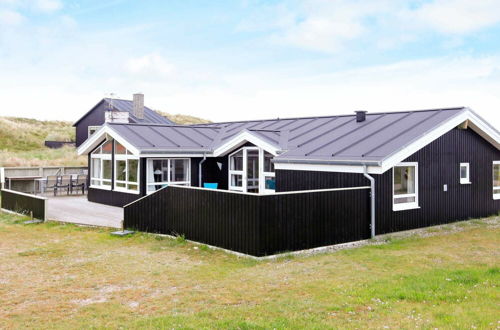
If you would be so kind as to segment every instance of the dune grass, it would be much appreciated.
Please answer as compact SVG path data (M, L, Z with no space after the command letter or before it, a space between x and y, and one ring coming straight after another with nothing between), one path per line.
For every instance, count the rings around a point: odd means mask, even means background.
M49 223L38 225L23 225L17 216L0 214L0 328L150 328L189 329L212 328L249 329L407 328L497 328L500 324L498 309L500 302L500 270L499 266L500 222L499 217L462 223L458 226L434 229L430 237L411 237L389 240L386 244L369 246L309 257L283 257L276 260L259 261L237 257L180 239L173 239L145 234L137 234L122 238L110 236L108 230Z

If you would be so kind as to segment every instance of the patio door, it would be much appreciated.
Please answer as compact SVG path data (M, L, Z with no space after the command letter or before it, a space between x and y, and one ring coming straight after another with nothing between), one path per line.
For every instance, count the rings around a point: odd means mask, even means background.
M258 148L250 148L246 150L246 191L253 193L259 193L259 152Z

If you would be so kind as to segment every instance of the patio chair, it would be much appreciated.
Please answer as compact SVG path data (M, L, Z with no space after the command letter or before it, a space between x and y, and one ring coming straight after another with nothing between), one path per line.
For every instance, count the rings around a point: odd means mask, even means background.
M82 194L85 194L86 183L87 179L87 175L77 175L76 179L71 182L71 186L70 189L72 194L74 189L75 188L81 188L82 190Z
M59 181L59 177L57 176L47 176L46 179L45 189L43 190L52 189L53 189L54 193L55 196L56 194L56 188Z
M72 179L72 175L62 175L64 176L60 177L58 184L56 185L54 195L57 195L57 190L66 188L65 189L67 190L67 194L69 195L71 187Z

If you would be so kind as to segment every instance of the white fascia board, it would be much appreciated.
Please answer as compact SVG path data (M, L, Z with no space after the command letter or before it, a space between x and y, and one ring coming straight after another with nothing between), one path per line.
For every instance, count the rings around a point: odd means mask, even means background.
M215 157L223 156L233 150L247 142L251 143L260 148L276 156L280 150L278 147L262 139L248 131L243 131L238 134L225 143L220 146L214 150L213 155Z
M187 158L204 157L204 156L208 158L213 156L210 155L212 154L194 153L175 153L155 154L147 153L138 155L142 158Z
M364 169L363 165L349 165L327 164L316 164L294 163L274 163L275 170L286 170L305 171L328 172L351 173L363 173ZM381 167L373 166L368 166L367 169L368 173L373 174L383 174Z
M469 109L465 109L464 111L432 130L428 132L420 138L401 148L402 149L382 161L382 173L391 168L418 151L464 122L468 120L470 128L472 129L485 138L499 149L500 141L497 132L476 115Z
M135 156L140 156L139 150L122 137L114 130L108 125L104 125L80 146L77 151L78 155L88 154L104 140L108 137L111 137L122 145Z

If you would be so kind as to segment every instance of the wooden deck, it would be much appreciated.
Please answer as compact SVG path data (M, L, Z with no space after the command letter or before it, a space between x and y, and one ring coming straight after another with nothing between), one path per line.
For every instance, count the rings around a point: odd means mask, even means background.
M109 206L88 201L86 196L46 196L49 197L48 204L48 219L64 222L86 225L117 228L121 228L123 217L123 208Z

